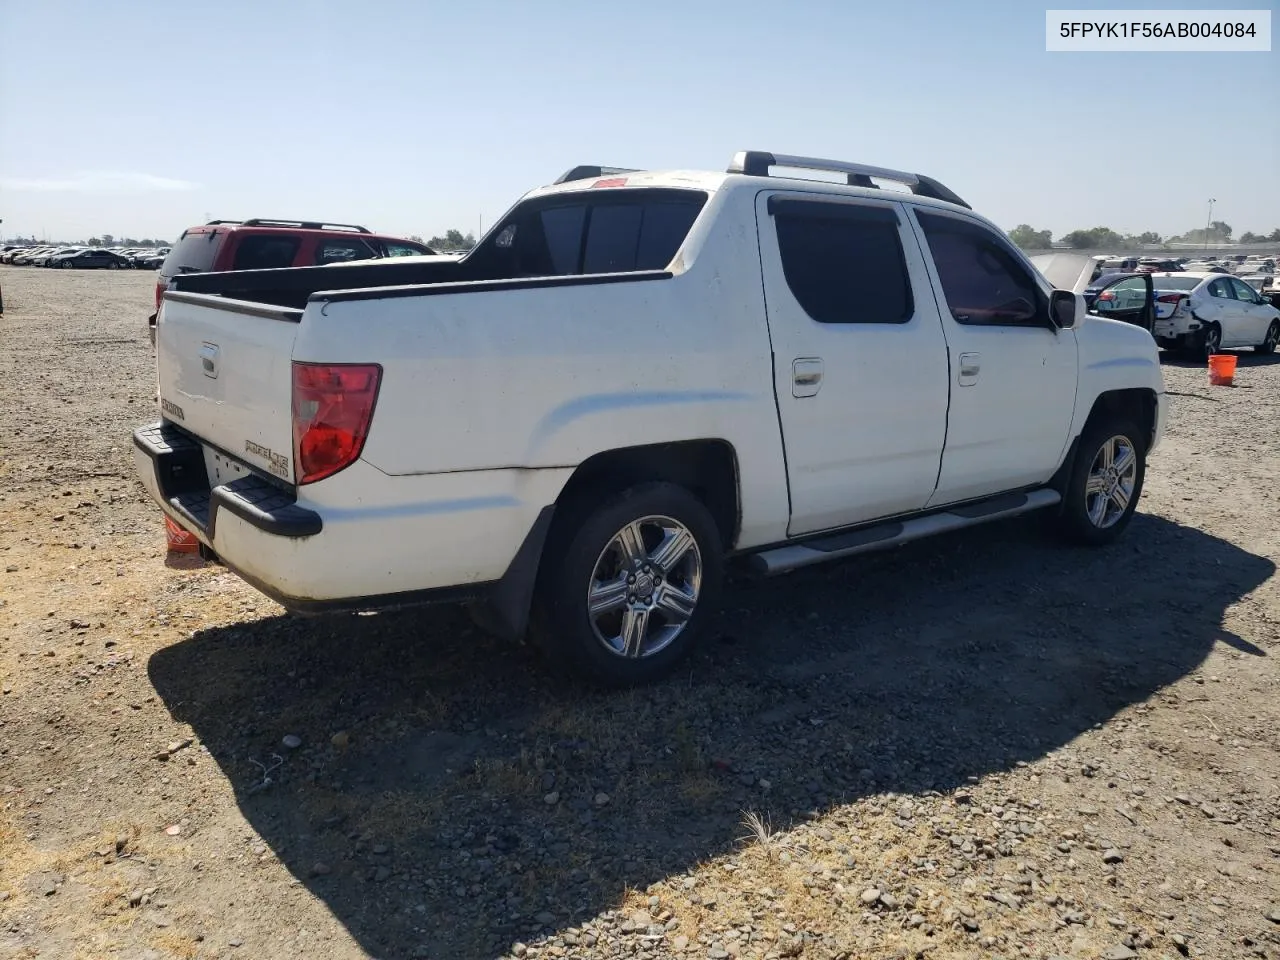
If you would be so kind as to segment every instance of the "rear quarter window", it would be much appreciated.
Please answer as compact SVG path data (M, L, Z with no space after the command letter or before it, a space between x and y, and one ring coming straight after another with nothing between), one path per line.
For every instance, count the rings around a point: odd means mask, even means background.
M270 269L292 266L300 244L300 237L286 234L258 234L240 237L230 270Z

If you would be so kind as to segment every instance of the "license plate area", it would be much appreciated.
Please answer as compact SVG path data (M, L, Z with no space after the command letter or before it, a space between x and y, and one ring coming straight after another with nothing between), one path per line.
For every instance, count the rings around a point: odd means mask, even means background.
M205 467L210 487L220 486L254 474L250 468L206 445L203 449Z

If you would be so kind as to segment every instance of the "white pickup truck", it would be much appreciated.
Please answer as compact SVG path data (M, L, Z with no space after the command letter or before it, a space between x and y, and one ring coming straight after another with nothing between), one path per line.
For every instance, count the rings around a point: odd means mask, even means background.
M1142 327L1089 315L1079 295L1055 289L995 227L934 179L865 165L748 151L736 155L726 172L647 172L581 166L519 200L468 255L450 262L330 266L178 276L164 296L158 322L157 359L161 420L134 433L137 473L164 511L247 581L295 612L366 609L430 601L472 601L479 620L501 634L533 637L552 661L613 685L648 681L673 668L713 617L727 561L771 575L1043 507L1074 541L1103 545L1127 528L1143 486L1145 457L1161 437L1167 409L1155 342Z

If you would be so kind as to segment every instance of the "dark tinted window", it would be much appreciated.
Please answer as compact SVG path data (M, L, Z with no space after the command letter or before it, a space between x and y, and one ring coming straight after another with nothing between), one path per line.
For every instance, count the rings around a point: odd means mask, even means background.
M1209 284L1208 291L1211 296L1227 299L1234 299L1234 294L1229 280L1224 278L1216 280Z
M645 208L639 204L621 205L600 205L593 207L581 272L587 274L635 270L641 229Z
M478 275L494 277L533 277L663 269L671 262L705 203L706 193L680 190L646 189L633 191L609 190L606 196L587 194L531 201L515 211L503 227L474 253L473 268Z
M300 242L296 236L284 235L250 235L241 238L235 254L231 270L264 269L287 267L292 265Z
M959 323L1039 326L1040 292L1030 273L1015 257L997 235L981 226L949 217L916 212L924 232L952 315Z
M578 270L582 233L586 210L585 204L550 208L542 211L540 216L551 272L556 275L577 274Z
M375 253L367 244L360 240L352 238L334 238L324 240L317 244L315 262L322 265L326 264L374 258Z
M870 208L802 201L779 206L774 215L783 270L788 286L796 300L809 316L820 323L905 323L914 313L911 289L896 219L886 208ZM889 217L863 218L882 211Z
M168 254L161 268L161 275L168 277L186 273L208 272L213 270L217 253L226 234L210 231L184 235Z

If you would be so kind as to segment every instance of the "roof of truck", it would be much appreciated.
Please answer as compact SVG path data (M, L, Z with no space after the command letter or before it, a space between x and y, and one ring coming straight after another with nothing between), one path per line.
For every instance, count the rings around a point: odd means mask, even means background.
M525 198L609 188L657 188L694 189L715 192L727 186L749 184L759 189L785 188L871 198L884 198L886 193L892 196L905 192L895 188L884 189L876 181L897 183L914 201L950 208L972 209L962 199L938 181L924 175L858 163L755 151L739 151L724 172L703 170L642 170L629 168L583 165L572 168L553 183L531 191ZM788 171L822 171L820 177L771 172L774 167ZM832 175L838 175L840 180L831 180Z

